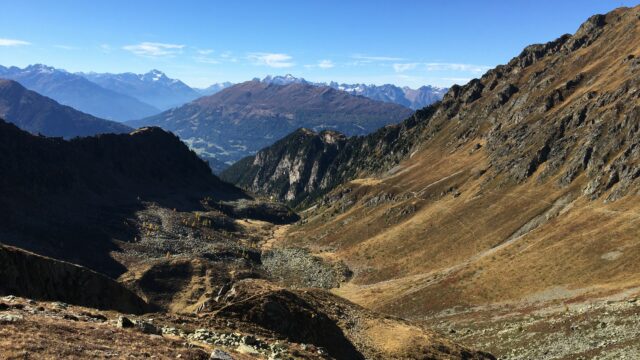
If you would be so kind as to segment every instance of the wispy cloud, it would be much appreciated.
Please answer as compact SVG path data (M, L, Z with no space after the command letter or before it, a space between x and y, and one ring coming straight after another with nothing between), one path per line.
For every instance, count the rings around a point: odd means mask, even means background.
M30 45L30 43L26 41L13 39L1 38L0 39L0 46L5 46L9 47L10 46L19 46Z
M214 50L208 49L200 49L196 51L197 55L193 58L196 62L208 64L216 64L233 62L237 62L237 58L229 51L225 51L216 55Z
M477 65L471 64L449 63L425 63L427 71L458 71L479 73L484 72L490 69L490 66Z
M182 52L182 50L186 45L172 44L163 43L147 42L143 42L135 45L128 45L123 47L123 49L131 52L136 55L143 56L154 57L158 57L173 56Z
M215 58L213 58L205 56L196 56L194 58L196 62L207 64L220 64L221 62L221 61Z
M112 47L108 44L103 44L99 45L100 50L104 53L110 53L112 51Z
M393 66L394 70L399 73L414 69L420 64L418 63L394 63Z
M485 72L491 68L490 66L456 63L435 62L423 63L414 62L412 63L394 63L393 67L396 72L400 73L412 70L420 70L433 72L434 71L447 71L460 72L481 73Z
M320 60L317 66L320 68L325 69L332 68L336 65L330 60Z
M250 53L247 57L250 61L257 65L262 65L274 68L287 68L295 66L292 56L286 54L278 53Z
M68 45L53 45L54 48L56 48L64 50L74 50L78 49L77 47Z
M226 61L232 62L236 62L238 61L237 57L235 57L231 51L225 51L221 53L219 57L222 59L224 59Z
M402 61L405 59L397 57L381 56L373 56L358 54L355 55L352 55L351 58L358 60L372 62L385 62Z
M303 65L307 68L316 68L327 69L335 67L335 63L332 62L334 61L328 60L319 60L317 64L313 64Z
M208 55L213 53L215 51L211 49L197 49L196 52L201 55Z

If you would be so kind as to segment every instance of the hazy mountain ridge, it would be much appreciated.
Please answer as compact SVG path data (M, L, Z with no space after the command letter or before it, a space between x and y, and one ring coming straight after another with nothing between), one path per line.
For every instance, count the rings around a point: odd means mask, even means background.
M23 86L38 93L51 98L62 104L104 119L122 121L148 116L160 112L156 108L137 99L102 87L88 80L82 76L48 66L37 64L21 69L17 67L6 67L0 66L0 78L10 79L18 82Z
M162 72L158 70L152 70L144 74L124 73L117 74L107 73L78 73L78 74L99 85L107 89L130 96L161 110L165 110L191 101L201 96L201 93L190 87L179 80L169 78Z
M61 105L51 99L32 91L28 90L14 80L0 80L0 116L26 131L47 136L58 136L66 138L71 138L81 136L89 136L106 133L128 133L133 129L121 123L100 119L76 110L68 106Z
M212 95L229 87L235 85L234 83L230 82L223 82L219 83L216 83L209 86L205 88L194 88L194 90L198 92L202 96L208 96Z

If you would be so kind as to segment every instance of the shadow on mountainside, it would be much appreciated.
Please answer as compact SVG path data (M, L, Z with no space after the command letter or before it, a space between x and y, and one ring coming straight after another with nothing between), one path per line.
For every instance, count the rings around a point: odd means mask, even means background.
M0 156L0 207L4 210L0 220L0 241L41 254L81 264L114 277L124 272L124 267L109 256L110 252L119 249L112 240L132 241L136 238L137 229L127 221L148 202L155 202L163 207L185 211L202 210L204 198L222 201L250 199L243 191L220 180L212 174L209 167L173 135L157 128L146 128L122 135L109 134L67 141L57 138L45 138L31 135L10 124L0 121L0 152L11 156Z

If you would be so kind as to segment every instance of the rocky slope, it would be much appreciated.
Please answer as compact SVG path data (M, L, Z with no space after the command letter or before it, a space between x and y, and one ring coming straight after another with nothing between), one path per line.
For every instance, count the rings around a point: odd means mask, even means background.
M16 125L22 129L31 133L49 136L69 138L81 136L88 136L105 133L127 133L133 130L127 126L116 122L100 119L76 110L68 106L61 105L51 99L32 91L28 90L18 83L10 80L0 80L0 116Z
M624 192L635 178L633 163L633 119L637 117L636 96L634 85L637 60L633 49L622 48L623 39L629 40L634 34L619 35L617 29L628 25L617 19L611 19L607 28L604 16L596 16L587 21L574 36L566 35L546 44L532 45L507 64L489 71L480 79L475 79L463 87L455 86L446 94L442 102L417 112L412 117L396 126L388 126L369 136L350 139L345 145L345 149L329 167L326 178L320 179L326 189L355 177L378 173L389 169L415 151L439 142L454 150L478 138L478 149L485 143L493 177L505 178L513 182L522 182L544 167L544 172L538 175L541 180L564 171L558 181L565 187L584 172L590 181L584 193L595 198L616 184L616 189L609 195L615 197ZM619 144L625 144L621 154L613 161L612 156ZM606 43L600 36L605 30L609 30L610 43ZM288 174L298 174L297 169L289 166ZM256 188L264 187L263 181L257 180ZM619 124L620 128L609 126L611 122ZM610 50L606 57L597 57ZM291 158L290 164L300 163ZM579 62L570 62L579 56Z
M137 99L102 87L77 74L73 74L63 70L40 64L35 64L24 68L0 66L0 78L13 80L18 82L28 89L53 99L61 104L69 106L86 113L105 119L122 121L140 118L158 113L158 109Z
M171 79L159 70L152 70L144 74L124 73L119 74L103 73L78 73L82 76L106 89L132 97L161 110L165 110L191 101L203 95L181 81L176 79Z
M135 127L148 125L159 126L176 134L201 156L206 159L211 158L228 163L232 163L269 145L297 129L303 127L317 130L326 129L334 129L351 135L368 133L384 125L397 122L409 115L411 110L397 105L378 102L362 97L356 97L328 87L319 87L301 83L294 83L287 85L277 85L254 81L250 81L230 87L214 95L201 98L193 102L149 118L134 121L127 123Z
M293 292L266 285L262 282L251 281L235 286L236 296L244 301L231 302L214 313L207 311L196 314L178 314L156 313L136 316L55 302L47 302L12 296L0 297L0 346L3 350L3 356L12 359L18 357L67 358L71 359L124 357L131 358L169 358L229 360L274 359L404 359L413 358L487 360L496 358L486 353L469 350L428 331L391 318L383 318L333 296L316 292ZM382 336L391 333L396 335L394 339ZM340 345L349 349L346 354ZM330 331L323 335L319 330Z
M280 246L303 246L322 257L343 260L353 272L353 278L334 292L369 308L433 324L453 314L460 323L474 323L480 319L488 325L469 338L482 347L482 335L496 330L500 324L519 323L518 316L536 307L542 313L552 308L580 302L586 304L583 314L571 318L590 317L589 302L614 297L623 300L636 296L640 281L637 262L638 166L637 135L640 117L639 82L640 7L590 17L573 35L564 35L548 43L529 46L511 61L462 86L452 86L441 102L422 110L399 125L387 127L371 135L349 139L322 178L315 180L323 191L316 191L317 201L310 201L302 191L296 197L314 205L302 213L304 219L281 236ZM624 336L606 343L561 342L564 336L546 336L560 319L552 316L534 326L493 335L497 356L509 358L575 358L597 353L605 358L636 349ZM539 336L556 351L511 354L506 344L523 344ZM281 182L299 182L297 159L275 158ZM278 187L258 181L270 176L255 176L243 182L263 191ZM595 327L581 333L599 339ZM498 308L505 313L483 310ZM311 155L298 154L300 160Z

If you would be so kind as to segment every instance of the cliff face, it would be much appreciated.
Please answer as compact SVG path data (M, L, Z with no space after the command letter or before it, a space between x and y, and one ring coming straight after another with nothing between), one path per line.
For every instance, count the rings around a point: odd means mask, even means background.
M593 16L573 35L565 35L546 44L531 45L507 64L499 66L465 85L452 87L441 102L419 111L400 124L388 126L368 136L351 138L342 145L341 150L326 167L323 177L312 182L320 184L313 193L319 195L348 180L383 173L421 149L436 145L454 151L474 140L487 153L490 164L487 179L497 179L509 183L520 183L533 176L540 181L552 180L558 186L567 186L583 174L583 194L592 199L606 194L609 199L618 198L636 185L637 165L638 75L640 68L637 48L637 9ZM246 160L224 173L237 175L227 178L260 193L280 196L284 200L299 202L310 197L303 190L295 193L273 191L275 184L266 184L289 173L290 182L299 175L296 167L287 166L304 160L310 154L300 154L299 159L280 159L281 165L267 164L268 169L281 169L278 177L260 176L248 179L258 172L245 165L259 159ZM308 179L295 180L304 184Z
M33 299L53 301L60 301L72 304L101 309L111 309L126 313L139 314L153 309L139 297L119 283L100 274L79 266L36 255L19 249L0 245L0 294L27 297Z
M241 160L229 169L221 174L222 179L238 185L252 192L293 203L300 202L326 187L327 173L329 167L343 149L348 139L342 134L331 131L325 131L318 133L305 129L300 129L253 156Z

